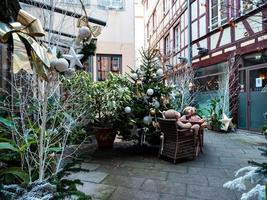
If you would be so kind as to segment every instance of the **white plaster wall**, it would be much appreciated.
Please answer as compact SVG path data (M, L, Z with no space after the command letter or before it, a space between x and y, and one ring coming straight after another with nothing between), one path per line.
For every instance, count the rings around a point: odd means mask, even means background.
M218 32L214 34L211 36L211 50L215 49L219 38L220 32Z
M240 22L236 24L235 31L235 39L237 40L241 39L245 37L246 30L242 22Z
M229 26L228 28L224 29L220 44L220 46L222 46L230 43L231 41L231 34Z

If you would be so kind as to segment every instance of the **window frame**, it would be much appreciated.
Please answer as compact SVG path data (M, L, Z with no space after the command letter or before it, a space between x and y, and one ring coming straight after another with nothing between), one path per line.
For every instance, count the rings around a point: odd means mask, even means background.
M120 54L97 54L96 57L96 70L97 74L96 79L97 77L97 81L103 81L107 79L107 76L109 72L115 73L119 74L122 73L122 55ZM109 69L103 70L102 61L102 60L104 57L109 59L110 66L106 67ZM113 65L112 63L114 58L119 58L119 68L118 70L114 70L112 69ZM103 73L104 75L106 77L103 77Z
M253 4L252 5L251 9L244 12L244 9L243 2L247 0L240 0L240 15L244 15L252 11L257 8L257 5Z
M171 7L170 3L172 2L169 0L163 0L163 12L165 16L169 11Z
M223 25L227 23L227 21L229 18L229 10L228 5L227 7L229 1L227 0L216 0L214 1L217 1L217 23L213 23L213 19L216 17L212 17L212 7L213 9L212 3L214 0L210 0L209 1L209 30L211 31L218 28ZM226 11L226 17L224 18L222 18L223 14L221 13L222 9L222 3L226 5L225 7Z
M164 53L166 56L170 55L171 50L170 45L170 34L167 34L164 38Z
M179 46L180 48L180 38L179 40L181 33L181 31L180 22L174 27L173 32L173 47L176 54L180 49Z

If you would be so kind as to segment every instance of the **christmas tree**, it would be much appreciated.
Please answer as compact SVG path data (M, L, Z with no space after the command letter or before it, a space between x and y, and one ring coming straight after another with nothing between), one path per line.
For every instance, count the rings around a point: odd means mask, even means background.
M165 110L169 108L169 95L172 89L164 83L165 78L164 73L163 67L160 63L159 55L159 51L155 49L150 48L146 50L142 49L141 53L142 59L142 63L140 67L136 70L131 69L131 74L129 74L129 77L132 81L130 86L132 93L132 100L131 104L125 108L125 113L128 113L128 119L130 119L134 128L131 132L132 139L138 139L140 144L159 144L160 133L158 129L157 118L162 116L161 111Z

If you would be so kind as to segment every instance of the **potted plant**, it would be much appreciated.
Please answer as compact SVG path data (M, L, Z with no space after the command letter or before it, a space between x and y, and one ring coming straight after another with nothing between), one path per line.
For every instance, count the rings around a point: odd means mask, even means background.
M128 81L126 77L119 75L112 74L110 73L107 80L99 82L94 82L91 89L92 93L91 94L91 107L95 117L93 121L93 128L96 135L96 139L98 144L98 148L112 148L115 138L116 134L116 130L114 128L115 123L120 116L120 112L122 112L124 107L131 99L131 93L128 87L127 88Z

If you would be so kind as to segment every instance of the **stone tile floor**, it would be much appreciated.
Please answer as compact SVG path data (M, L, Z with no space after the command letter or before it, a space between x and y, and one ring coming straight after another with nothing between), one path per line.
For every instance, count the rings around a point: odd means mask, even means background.
M234 172L238 169L248 165L247 160L262 161L267 159L261 156L258 147L264 145L266 141L263 136L252 134L246 132L240 131L236 133L222 134L206 131L204 142L204 152L194 160L182 160L175 165L170 162L163 160L157 158L157 151L147 150L143 153L139 152L128 143L116 143L113 150L105 151L96 151L91 155L82 163L82 168L90 169L90 172L81 172L70 175L74 178L78 178L82 180L84 185L79 187L79 189L92 196L93 199L110 200L202 200L229 200L240 199L240 193L227 190L222 187L223 183L233 178Z

